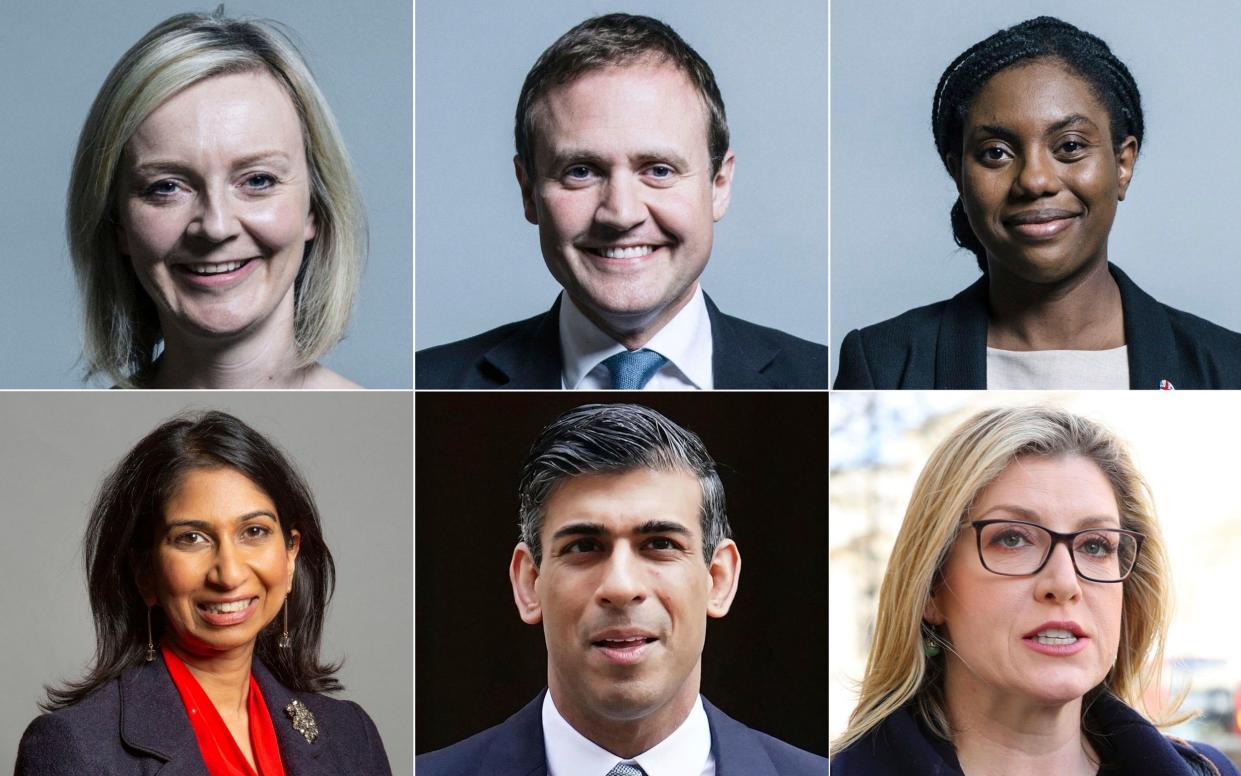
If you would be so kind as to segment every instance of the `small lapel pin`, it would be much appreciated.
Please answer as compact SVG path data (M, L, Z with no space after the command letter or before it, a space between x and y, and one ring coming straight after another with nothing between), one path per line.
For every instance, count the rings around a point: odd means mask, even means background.
M291 718L294 729L305 737L308 743L313 743L319 734L319 730L316 719L309 709L300 701L300 700L294 699L285 709L286 714Z
M1159 390L1175 390L1174 385L1170 381L1162 378L1159 382Z

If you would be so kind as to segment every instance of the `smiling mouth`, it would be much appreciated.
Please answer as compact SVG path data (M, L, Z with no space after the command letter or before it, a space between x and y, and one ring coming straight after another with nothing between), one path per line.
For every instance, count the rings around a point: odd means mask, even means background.
M207 262L180 264L176 265L177 269L190 274L204 277L234 272L249 264L253 259L240 260L211 263Z
M213 614L233 614L244 611L254 602L257 600L257 596L230 602L210 603L199 602L196 606L202 611Z
M597 256L608 259L633 259L642 258L651 254L661 246L651 245L636 245L638 246L615 247L599 246L586 248L587 251Z

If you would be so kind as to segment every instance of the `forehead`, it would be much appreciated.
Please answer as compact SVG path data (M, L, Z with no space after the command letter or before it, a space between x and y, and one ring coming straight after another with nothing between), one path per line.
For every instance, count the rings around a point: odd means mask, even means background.
M304 158L301 125L294 104L283 87L266 71L258 70L210 77L197 82L174 94L148 115L125 146L130 157L139 160L156 156L169 156L181 161L204 161L215 158L229 159L267 150L276 150L299 159Z
M260 509L276 514L275 505L267 493L248 477L235 469L226 467L192 469L181 477L165 506L164 513L165 522L188 519L212 521L231 521L237 517Z
M699 514L703 494L697 478L683 469L657 470L641 468L624 472L580 475L563 480L554 487L546 503L543 532L548 537L567 524L581 522L596 523L609 533L624 534L650 521L674 521L686 528L696 537L701 533Z
M1039 129L1074 114L1086 116L1105 132L1111 127L1107 109L1098 98L1088 81L1059 60L1044 58L1021 62L998 72L985 83L972 103L967 116L967 127L979 124L995 124L1012 127L1027 124Z
M644 62L589 71L564 84L555 86L534 104L533 117L537 127L535 135L537 147L556 153L566 148L579 148L596 152L640 153L647 147L672 146L683 156L699 155L708 158L706 106L700 94L683 71L671 64Z
M1086 518L1102 518L1119 527L1120 521L1116 495L1108 478L1093 460L1076 455L1054 457L1022 456L1012 462L986 487L979 492L970 511L970 519L1004 519L1008 517L1041 523L1049 528L1063 532L1077 530L1079 523Z

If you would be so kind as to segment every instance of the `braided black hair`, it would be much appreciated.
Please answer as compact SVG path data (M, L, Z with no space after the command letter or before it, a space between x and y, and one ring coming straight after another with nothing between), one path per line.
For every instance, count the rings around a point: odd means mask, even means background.
M1133 136L1141 148L1144 128L1140 94L1132 74L1101 39L1057 18L1042 15L1000 31L969 48L950 64L939 80L932 107L932 126L938 154L951 175L948 158L950 153L960 154L966 115L981 89L998 72L1023 61L1054 57L1083 79L1108 112L1113 146L1117 151L1127 136ZM959 196L951 209L951 223L956 244L974 253L982 270L986 272L986 251L970 226Z

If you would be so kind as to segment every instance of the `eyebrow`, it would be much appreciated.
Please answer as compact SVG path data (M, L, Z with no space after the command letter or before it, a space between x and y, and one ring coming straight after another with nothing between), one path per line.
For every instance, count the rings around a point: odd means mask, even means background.
M175 528L182 527L187 527L194 528L198 530L210 531L215 529L215 524L208 521L190 519L188 520L177 520L169 522L165 525L165 529L170 531ZM235 517L233 523L240 524L257 517L267 517L278 523L280 519L274 514L266 510L257 510Z
M578 522L566 525L555 532L551 538L553 542L568 537L590 536L594 537L606 535L610 533L602 524L591 522ZM675 534L692 537L690 530L679 522L664 520L650 520L636 527L632 532L639 535L654 534Z
M161 159L157 158L137 164L131 169L135 175L147 175L171 172L193 172L192 167L185 162L173 159ZM238 169L264 162L288 166L290 158L285 152L276 150L267 150L245 155L236 159L231 162L231 169Z
M1018 516L1024 520L1046 526L1046 521L1036 512L1027 508L1016 505L995 505L980 515L979 520L996 511L1002 510ZM1108 515L1088 515L1078 519L1074 530L1103 527L1120 528L1119 518Z
M1094 121L1082 114L1074 113L1048 126L1043 133L1044 137L1052 135L1069 127L1082 124L1087 124L1098 129ZM1020 139L1018 135L1013 129L1001 125L983 124L975 127L972 133L974 135L994 135L1010 142L1015 142Z

